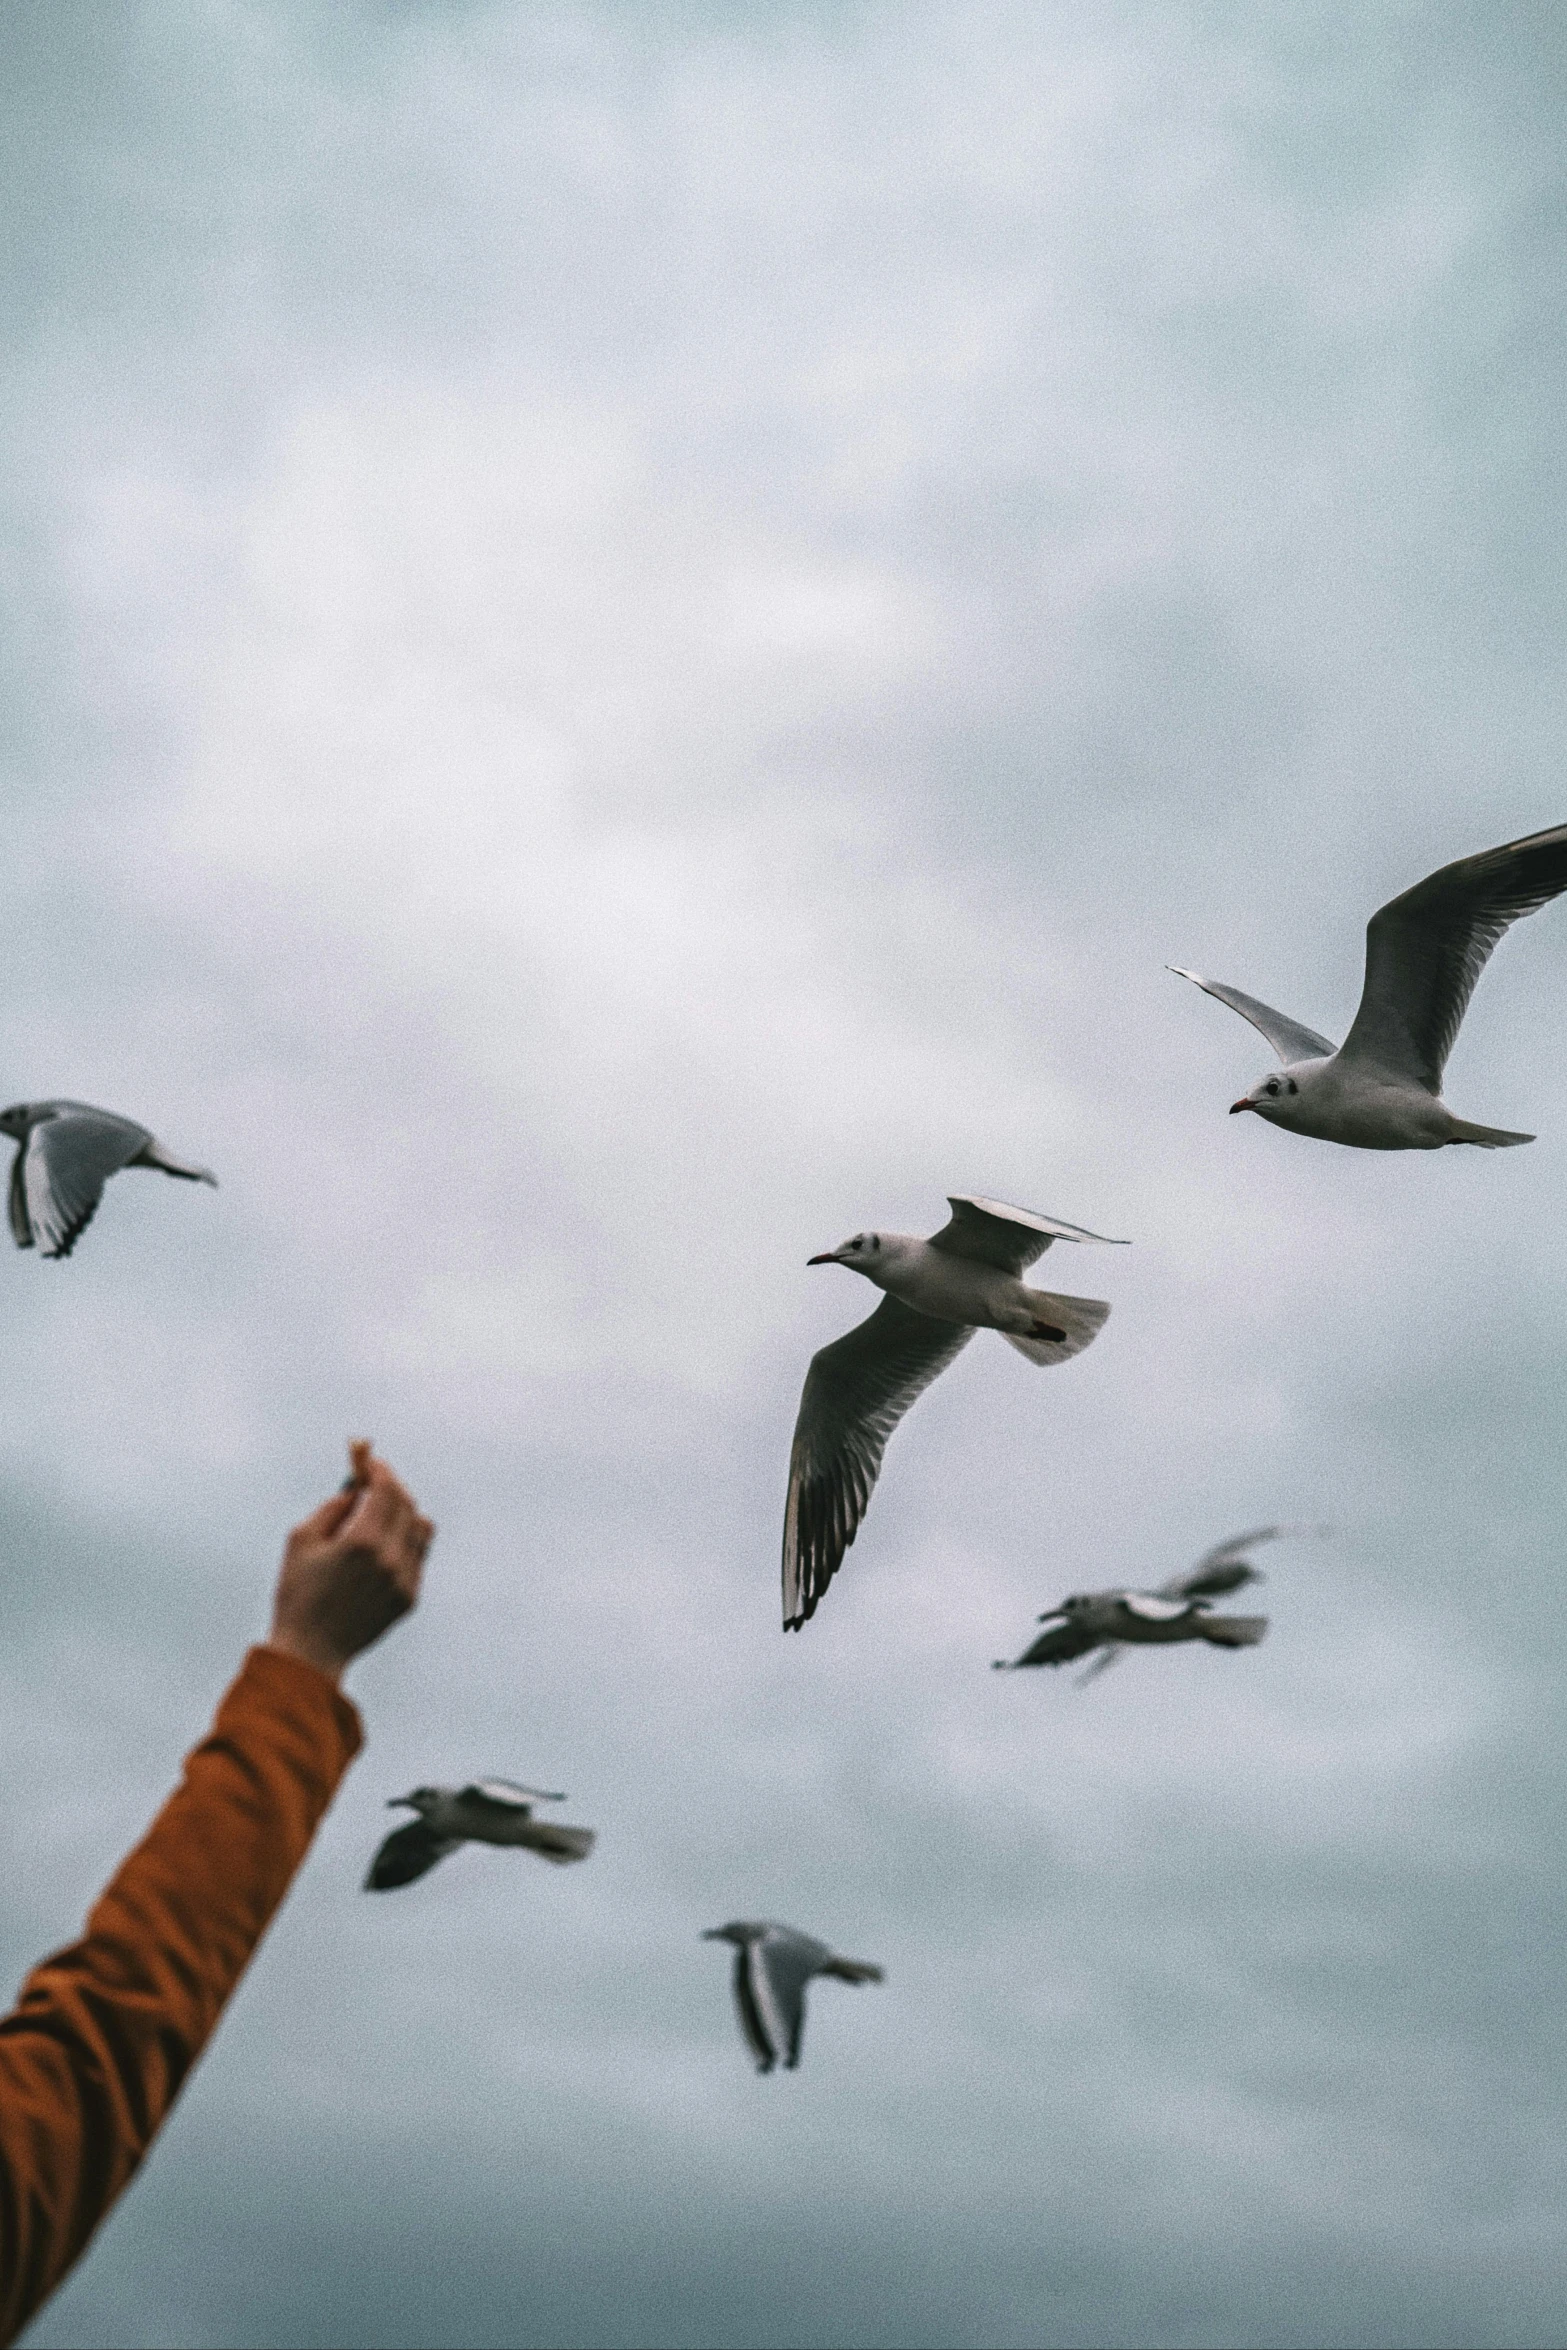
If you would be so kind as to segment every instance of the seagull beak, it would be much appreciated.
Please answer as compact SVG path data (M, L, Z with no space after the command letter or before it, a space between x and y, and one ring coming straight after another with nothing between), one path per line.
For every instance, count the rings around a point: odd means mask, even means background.
M411 1796L388 1799L386 1808L413 1808L413 1800Z
M1249 1110L1254 1110L1256 1106L1249 1098L1244 1098L1231 1105L1230 1115Z
M826 1252L821 1254L811 1256L806 1261L808 1265L816 1265L839 1262L837 1252Z

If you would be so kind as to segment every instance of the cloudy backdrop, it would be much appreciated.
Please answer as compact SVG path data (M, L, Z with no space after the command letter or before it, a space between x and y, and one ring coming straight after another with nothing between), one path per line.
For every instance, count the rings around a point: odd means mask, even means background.
M1504 2345L1559 2341L1565 2218L1563 1530L1567 1520L1567 912L1523 924L1485 977L1448 1074L1460 1112L1541 1136L1512 1155L1357 1156L1225 1117L1267 1048L1163 968L1189 961L1342 1034L1369 910L1439 862L1563 818L1563 22L1551 6L620 0L51 0L0 21L0 702L5 788L0 1093L101 1099L221 1173L214 1195L127 1177L69 1264L0 1257L0 1733L6 1982L71 1932L262 1625L280 1538L371 1433L441 1523L422 1611L354 1676L370 1738L279 1924L143 2178L30 2338L37 2344ZM1133 1238L1126 1252L1056 1251L1043 1278L1114 1302L1094 1351L1048 1376L981 1340L897 1435L867 1527L815 1622L780 1637L776 1562L790 1426L807 1357L874 1301L806 1256L866 1224L927 1231L972 1188ZM1096 1686L988 1671L1065 1590L1172 1574L1219 1536L1271 1517L1332 1520L1335 1539L1272 1552L1263 1649L1134 1658ZM473 1853L390 1902L356 1890L392 1792L485 1769L564 1786L602 1844L579 1872ZM887 1966L883 1990L817 1989L799 2075L750 2073L706 1924L779 1915Z

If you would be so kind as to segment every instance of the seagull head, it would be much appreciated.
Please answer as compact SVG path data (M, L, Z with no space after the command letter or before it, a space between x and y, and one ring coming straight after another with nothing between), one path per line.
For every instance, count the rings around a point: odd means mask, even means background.
M868 1271L879 1263L884 1248L881 1234L871 1232L857 1234L834 1250L812 1256L806 1262L811 1265L824 1264L842 1264L852 1269Z
M32 1106L23 1102L0 1111L0 1132L19 1141L25 1139L34 1121Z
M733 1921L722 1926L703 1930L700 1938L723 1940L740 1947L757 1938L762 1930L753 1924L742 1921Z
M1286 1126L1294 1123L1293 1108L1299 1096L1300 1088L1296 1076L1287 1071L1272 1073L1231 1105L1230 1115L1250 1110L1275 1123Z

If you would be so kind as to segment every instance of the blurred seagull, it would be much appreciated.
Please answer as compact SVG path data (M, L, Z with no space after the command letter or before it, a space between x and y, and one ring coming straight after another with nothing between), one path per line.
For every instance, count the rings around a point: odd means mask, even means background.
M1284 1066L1232 1105L1232 1114L1248 1110L1293 1131L1355 1147L1380 1150L1431 1149L1462 1142L1495 1149L1532 1141L1532 1135L1473 1124L1456 1117L1440 1099L1443 1071L1479 974L1507 927L1567 890L1566 824L1448 864L1383 906L1368 923L1365 978L1359 1010L1342 1047L1236 989L1175 966L1168 966L1249 1020L1264 1035Z
M792 1446L782 1555L783 1627L796 1629L812 1615L864 1517L889 1435L911 1405L980 1327L995 1329L1032 1362L1046 1366L1067 1360L1089 1346L1111 1312L1107 1303L1029 1289L1019 1277L1056 1239L1098 1243L1106 1236L985 1198L950 1196L951 1219L933 1238L870 1231L807 1261L848 1266L888 1293L870 1318L813 1356L803 1390Z
M498 1846L526 1846L556 1864L585 1859L595 1845L595 1831L534 1820L532 1801L564 1802L565 1796L525 1787L500 1779L489 1779L459 1788L421 1787L389 1802L388 1808L408 1807L420 1816L389 1835L377 1851L363 1889L389 1890L417 1880L467 1840Z
M173 1176L216 1186L215 1174L172 1158L145 1127L109 1112L69 1100L15 1105L0 1113L0 1130L20 1145L11 1168L8 1212L16 1245L23 1250L37 1245L43 1257L66 1258L97 1210L108 1177L128 1166L152 1166Z
M1190 1572L1170 1579L1153 1593L1116 1590L1072 1596L1037 1621L1059 1627L1042 1633L1017 1660L995 1660L995 1670L1066 1663L1097 1649L1101 1652L1080 1679L1080 1686L1118 1660L1125 1646L1199 1640L1231 1650L1258 1644L1268 1629L1267 1617L1215 1616L1207 1612L1210 1600L1265 1578L1244 1555L1258 1544L1296 1534L1326 1534L1327 1528L1271 1524L1230 1538L1211 1549Z
M836 1956L826 1945L785 1925L767 1921L737 1921L705 1931L702 1938L726 1940L735 1946L733 1990L742 2031L761 2073L768 2073L781 2061L788 2070L798 2066L805 2015L805 1987L814 1976L831 1976L850 1983L880 1982L885 1978L881 1967Z

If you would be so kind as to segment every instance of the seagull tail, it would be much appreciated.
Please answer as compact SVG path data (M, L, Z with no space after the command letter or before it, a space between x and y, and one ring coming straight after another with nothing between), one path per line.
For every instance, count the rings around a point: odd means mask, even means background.
M1236 1649L1259 1644L1267 1632L1269 1621L1267 1617L1210 1616L1200 1619L1201 1637L1219 1647Z
M1512 1147L1530 1142L1537 1138L1530 1134L1487 1127L1455 1118L1447 1139L1449 1143L1470 1144L1489 1149Z
M592 1851L596 1838L593 1830L561 1826L548 1822L529 1822L531 1831L526 1840L530 1847L548 1860L560 1864L586 1859Z
M1023 1293L1034 1319L1028 1332L1001 1331L1003 1338L1031 1362L1046 1366L1069 1360L1091 1344L1109 1316L1110 1306L1106 1302L1028 1289Z
M183 1179L202 1182L217 1188L218 1179L210 1170L177 1160L155 1141L151 1141L141 1150L133 1163L154 1167L173 1176Z
M884 1969L878 1965L841 1958L835 1958L821 1970L839 1979L855 1984L870 1982L881 1983L884 1979Z

